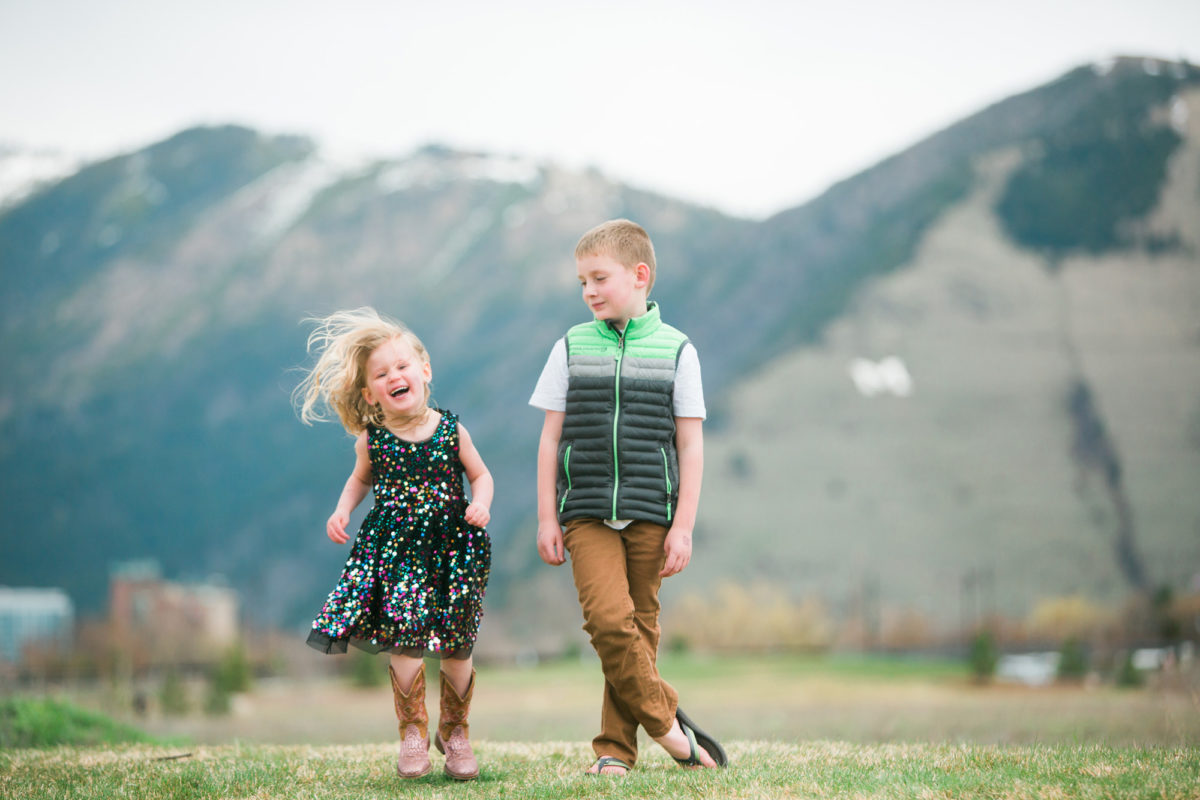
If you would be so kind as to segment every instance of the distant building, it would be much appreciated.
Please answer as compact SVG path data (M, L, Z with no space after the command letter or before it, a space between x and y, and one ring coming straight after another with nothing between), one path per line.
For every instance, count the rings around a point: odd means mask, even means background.
M159 564L151 559L119 563L110 571L110 627L119 641L140 641L160 656L170 654L190 660L204 660L234 643L238 636L238 596L232 588L215 582L186 584L163 580Z
M28 644L39 643L48 643L66 646L71 642L74 623L73 603L63 590L55 588L24 588L0 587L0 660L15 663L21 661L23 648Z

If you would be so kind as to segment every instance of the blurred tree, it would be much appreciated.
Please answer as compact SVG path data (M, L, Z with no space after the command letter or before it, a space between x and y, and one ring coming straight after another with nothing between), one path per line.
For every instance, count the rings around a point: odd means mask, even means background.
M993 634L987 630L981 630L974 637L971 642L968 655L968 660L972 675L977 683L984 684L990 682L994 675L999 658L999 653Z
M687 594L669 610L667 626L672 633L673 646L697 649L762 651L777 650L824 650L832 642L833 626L823 605L814 598L798 602L779 586L764 582L750 588L726 581L710 595L702 597L696 594Z
M1029 633L1046 639L1061 641L1068 639L1087 640L1115 622L1115 614L1080 594L1042 598L1037 602L1027 620Z
M226 650L221 660L217 665L213 673L213 682L219 685L224 692L228 694L250 690L252 679L251 670L242 644L238 642Z
M1060 651L1060 658L1057 670L1057 679L1065 681L1078 681L1085 677L1089 666L1087 657L1084 648L1079 640L1073 636L1065 640Z
M166 669L163 683L159 695L160 706L163 714L169 716L178 716L186 714L189 709L188 699L186 689L179 672L175 667Z
M1119 687L1126 688L1133 688L1140 687L1144 682L1144 677L1134 664L1133 654L1133 650L1129 650L1124 653L1119 662L1119 666L1114 679L1115 684Z
M1158 635L1165 644L1177 644L1181 639L1183 627L1180 617L1176 612L1174 598L1174 591L1170 586L1163 584L1155 591L1152 601L1152 608Z
M205 700L204 709L206 713L215 716L229 714L232 705L230 692L225 688L215 674L210 677L208 693Z
M355 649L350 657L350 681L353 686L360 688L372 688L384 685L387 681L387 664L381 664L381 660L375 655Z

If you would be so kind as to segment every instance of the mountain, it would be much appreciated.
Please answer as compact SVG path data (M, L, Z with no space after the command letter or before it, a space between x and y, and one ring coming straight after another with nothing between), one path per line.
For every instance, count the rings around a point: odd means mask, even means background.
M1048 86L998 104L835 188L817 201L766 222L799 253L826 252L821 233L863 208L879 220L910 220L941 187L955 187L951 203L937 203L931 223L914 231L902 221L886 241L916 242L897 270L881 272L836 293L837 316L809 346L791 349L755 371L740 387L739 414L709 443L702 531L708 552L691 577L701 584L734 575L741 580L773 580L833 605L839 617L874 616L876 626L914 617L945 626L994 611L1021 618L1043 597L1076 593L1115 608L1132 592L1196 590L1200 564L1200 331L1200 96L1191 67L1130 59L1069 74ZM887 260L847 261L843 275ZM902 381L882 369L891 360Z
M319 605L345 557L325 540L322 527L352 462L350 442L337 425L302 427L289 404L312 315L367 303L409 322L431 349L435 400L461 414L496 477L495 566L489 599L502 638L537 640L576 627L568 573L539 566L533 546L533 463L540 417L525 403L552 341L586 313L577 296L571 253L582 230L620 215L641 221L654 237L661 271L653 296L700 350L710 411L705 487L693 566L666 588L667 601L723 581L778 581L797 597L812 593L849 615L857 588L871 581L889 607L954 622L963 572L991 569L999 608L1020 615L1040 596L1078 591L1110 601L1147 586L1184 586L1200 565L1200 482L1199 263L1200 69L1152 59L1125 59L1072 71L1050 84L999 103L836 186L812 202L756 223L615 183L597 172L431 146L405 157L359 164L332 164L312 141L231 127L191 129L138 152L93 163L0 209L0 358L0 480L6 502L0 584L65 586L85 612L100 613L111 563L153 555L168 574L186 579L221 573L241 591L249 614L260 622L298 626ZM847 369L856 362L878 378L887 355L913 380L910 395L861 396Z
M17 203L41 187L58 180L79 170L80 160L60 152L47 150L33 150L0 144L0 211Z

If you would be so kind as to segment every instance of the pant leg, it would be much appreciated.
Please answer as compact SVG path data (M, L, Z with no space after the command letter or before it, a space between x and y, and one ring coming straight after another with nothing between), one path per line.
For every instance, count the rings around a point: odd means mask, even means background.
M661 580L658 576L665 559L662 549L666 529L649 523L634 523L624 531L615 531L597 520L569 521L564 538L570 557L584 619L584 626L600 658L606 682L602 716L602 731L593 742L597 755L612 755L632 763L636 760L636 727L641 724L653 738L666 734L672 724L678 695L657 673L656 660L659 633L657 592Z
M642 724L653 739L663 735L673 726L678 694L657 672L657 656L661 633L659 618L661 607L658 595L662 580L660 574L665 564L664 544L668 528L649 522L635 521L622 531L626 544L628 583L635 610L635 620L654 669L653 673L668 701L664 707L655 709L659 717L657 726Z

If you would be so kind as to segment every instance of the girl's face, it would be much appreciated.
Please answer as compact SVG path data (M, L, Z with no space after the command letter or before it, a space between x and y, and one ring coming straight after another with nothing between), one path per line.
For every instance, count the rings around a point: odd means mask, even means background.
M427 402L427 385L431 379L431 368L429 363L419 355L404 337L396 337L379 346L367 357L363 396L368 404L381 406L385 417L401 417L415 415L423 409Z

